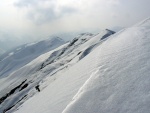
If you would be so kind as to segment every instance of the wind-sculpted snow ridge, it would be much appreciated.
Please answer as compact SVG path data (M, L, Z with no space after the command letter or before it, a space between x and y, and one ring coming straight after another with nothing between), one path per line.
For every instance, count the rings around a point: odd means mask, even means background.
M34 113L34 109L36 111L35 113L44 109L47 110L50 103L51 112L56 113L56 111L60 113L70 101L70 100L74 94L75 94L78 89L78 87L73 90L70 92L71 94L64 93L64 91L69 91L70 89L66 87L65 87L64 83L66 83L66 78L67 80L69 75L70 78L71 76L70 81L68 80L68 83L72 82L78 78L79 77L80 79L80 76L73 76L72 73L68 74L63 74L66 72L75 65L79 63L91 52L100 44L104 42L106 39L105 40L101 40L102 37L108 33L109 32L105 30L94 36L92 33L85 33L81 34L73 39L72 41L65 44L53 50L41 55L29 63L20 68L21 69L16 70L8 76L2 79L0 79L0 85L3 87L0 87L0 101L1 103L0 108L0 112L4 112L11 113L15 110L23 103L33 98L36 98L36 96L41 95L41 97L38 97L37 101L40 100L40 102L36 102L36 104L44 104L39 106L45 106L44 108L37 110L33 108L32 107L32 111L22 111L25 112ZM86 76L82 78L84 80L78 82L79 86L81 86L88 77L89 76ZM42 94L49 84L50 88L51 87L47 93L46 92L47 96ZM87 50L88 48L92 48L85 54L84 54ZM40 93L36 95L37 92L40 91ZM61 89L62 86L66 88ZM59 100L60 98L65 100Z
M92 52L88 58L90 60L94 55L98 54L99 58L98 64L88 80L84 84L80 89L73 99L63 112L64 113L149 113L150 109L150 81L150 24L150 19L146 19L146 20L135 26L127 29L121 32L110 38L98 47Z

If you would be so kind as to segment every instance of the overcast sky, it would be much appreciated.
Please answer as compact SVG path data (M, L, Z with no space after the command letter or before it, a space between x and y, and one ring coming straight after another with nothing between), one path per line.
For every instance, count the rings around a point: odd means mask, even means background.
M75 32L77 31L99 29L112 28L117 26L122 27L127 27L132 25L150 16L150 0L0 0L0 40L5 40L6 37L12 40L17 39L21 39L25 40L32 39L37 39L42 37L46 37L53 34L69 32Z

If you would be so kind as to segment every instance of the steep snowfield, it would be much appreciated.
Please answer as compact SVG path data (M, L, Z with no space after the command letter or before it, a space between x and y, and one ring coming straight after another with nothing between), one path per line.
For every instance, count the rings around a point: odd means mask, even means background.
M47 75L43 73L39 70L39 69L41 65L49 56L52 52L56 50L64 47L66 45L63 45L59 47L58 48L44 54L38 57L31 62L17 70L16 70L8 76L0 79L0 99L0 113L6 111L10 110L15 109L27 99L33 96L37 91L35 90L35 86L37 86L42 79L43 78ZM11 111L9 112L11 113Z
M108 36L113 34L115 33L109 30L104 30L96 36L92 34L88 33L83 33L76 37L72 41L65 44L60 47L40 56L29 63L20 68L21 69L16 70L8 76L6 78L6 76L0 79L0 85L3 87L0 87L0 97L1 95L0 102L0 108L1 112L5 112L10 113L14 111L19 106L27 100L34 96L33 98L37 99L36 96L40 94L42 96L37 98L39 98L43 99L41 100L40 101L39 105L40 107L42 103L47 107L36 109L30 108L32 109L32 113L35 112L39 111L43 109L45 110L49 110L49 105L51 109L51 112L56 113L58 113L62 111L71 100L72 96L77 92L79 88L85 81L89 76L89 72L87 72L88 76L82 76L81 74L77 74L80 76L73 75L72 77L72 71L69 71L73 65L75 65L80 62L92 51L101 43L105 40L106 40L106 35ZM66 80L67 79L68 79L68 83L75 83L75 87L76 85L78 86L73 88L71 86L69 90L68 89L69 88L67 84L65 86ZM48 85L51 87L49 91L44 95L41 94L45 92L44 88ZM39 85L41 92L37 95L38 91L34 88ZM79 71L80 67L80 66L76 67ZM74 69L75 73L79 72ZM60 88L63 86L63 87L62 91ZM105 39L101 39L104 37L105 35ZM84 74L85 72L87 70L84 70ZM44 96L46 98L41 98ZM73 90L69 92L68 91L70 90ZM50 94L48 95L47 95L48 92ZM62 73L67 73L65 74Z
M51 77L48 77L47 80L51 81L47 87L33 97L28 100L14 112L17 113L62 113L60 112L67 113L149 113L150 108L149 104L150 100L150 69L150 44L150 19L148 19L143 22L133 27L123 30L116 34L108 38L108 39L97 44L95 42L96 47L85 57L77 63L71 67L65 70L60 71ZM102 38L100 34L95 37ZM86 43L85 45L92 42L91 38L91 41ZM81 56L82 52L78 58L79 60ZM91 48L93 44L92 45L87 48ZM94 37L92 38L94 41Z
M149 113L150 109L150 75L150 19L147 19L141 23L131 28L129 28L113 37L112 37L105 42L94 51L90 54L89 58L90 60L95 53L99 54L98 60L99 64L96 68L96 71L93 72L88 80L87 80L74 97L72 101L66 108L62 113Z
M62 112L62 111L71 100L73 96L78 90L81 85L82 87L82 85L89 76L90 75L88 71L87 73L84 72L86 72L85 66L86 65L80 66L76 66L76 62L80 63L82 60L80 62L80 57L82 54L82 52L79 54L77 54L81 51L83 51L92 46L97 44L102 43L101 38L109 32L106 30L100 33L92 38L85 34L75 38L72 42L70 42L68 46L64 49L62 50L67 50L59 57L62 57L63 58L57 61L62 62L64 62L64 58L65 59L65 63L68 66L64 65L65 66L63 67L68 67L64 69L60 71L59 71L51 77L48 78L48 81L50 81L50 83L48 87L46 88L41 92L33 97L34 98L29 99L29 103L28 100L25 105L28 105L30 102L30 106L27 106L27 109L23 104L24 108L24 109L18 112L40 113L43 112L48 113L46 112L58 113ZM77 70L81 70L83 68L85 69L82 72ZM47 67L50 68L51 64L45 68L47 69ZM69 66L73 64L75 64L75 65L71 67ZM83 75L80 73L86 73ZM74 41L77 39L78 39L76 42ZM75 42L73 45L71 44L74 42ZM71 62L69 62L67 63L68 60ZM89 41L85 41L85 39L87 40ZM88 65L87 69L89 67ZM32 107L36 106L35 107L35 108ZM82 42L84 41L85 43ZM71 60L70 60L69 59L73 59ZM51 75L50 73L49 76Z
M21 67L28 63L40 55L56 48L61 45L65 43L63 40L57 37L53 37L55 38L45 40L35 43L27 44L9 52L2 56L2 58L0 58L0 77L5 77L15 70L16 70Z

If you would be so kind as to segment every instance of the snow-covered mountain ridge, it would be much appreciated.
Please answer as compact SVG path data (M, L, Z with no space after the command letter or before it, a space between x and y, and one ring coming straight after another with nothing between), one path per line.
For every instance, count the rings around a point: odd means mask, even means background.
M41 55L29 63L12 73L8 76L0 80L0 90L2 98L0 108L1 112L14 113L80 113L149 113L150 89L149 87L150 83L150 69L150 44L150 19L147 19L131 27L123 30L115 34L109 30L105 30L96 35L88 34L82 34L78 36L73 40L61 46L46 53ZM38 85L40 92L35 89ZM108 39L108 34L110 35Z
M40 86L40 89L43 90L46 86L51 84L57 79L62 76L57 73L61 73L67 71L67 70L86 56L93 50L97 47L98 44L103 42L103 41L107 39L100 39L104 36L106 37L113 34L112 31L104 30L105 31L101 31L98 35L94 35L90 33L85 33L78 35L80 36L75 37L75 39L70 42L63 45L46 53L41 55L30 62L23 65L15 70L8 72L11 73L6 75L8 76L1 76L0 83L0 85L3 85L3 87L0 87L0 97L1 95L0 101L1 105L0 106L0 110L6 112L6 111L11 113L13 111L24 102L29 99L37 93L36 89L35 88L36 86ZM26 45L26 47L30 47L33 46L37 48L36 44L29 44L31 45ZM43 44L43 42L39 42L38 45L39 45ZM23 49L19 49L21 54ZM37 53L35 51L33 55ZM39 48L38 53L40 49L41 51L41 48ZM10 56L14 55L15 54L11 54ZM7 59L6 57L4 60Z
M8 113L14 112L15 113L80 113L141 113L149 113L149 103L150 87L149 89L150 81L150 76L149 78L150 70L150 52L149 48L150 38L150 19L147 19L132 27L127 28L113 35L113 32L105 30L96 35L88 34L82 34L77 37L73 40L51 51L40 56L18 70L11 74L7 77L0 80L0 85L5 85L0 88L0 92L2 92L3 98L6 93L8 95L13 92L11 95L2 102L0 107L1 111L5 111ZM40 93L34 88L38 85L41 91ZM108 39L107 36L108 34L112 35Z
M150 41L150 19L146 19L146 20L135 26L127 29L116 35L105 42L94 51L90 54L89 59L92 58L92 54L99 53L99 64L96 69L91 75L89 79L87 80L74 97L72 101L66 108L63 112L64 113L120 113L149 113L150 89L149 87L150 83L150 75L149 77L150 72L149 67L150 69L150 49L149 45Z
M150 83L150 39L150 19L147 19L132 27L127 28L119 32L114 34L114 32L109 30L105 30L96 35L85 33L87 34L82 34L76 37L71 41L61 46L46 53L41 55L12 73L8 76L0 79L0 91L1 101L0 108L1 112L13 113L84 113L149 113L150 89L149 87ZM38 85L40 92L35 89Z
M15 113L78 113L149 113L150 89L149 87L150 83L150 49L150 23L150 19L146 19L145 21L132 27L123 30L113 35L106 40L96 44L96 47L85 57L77 63L71 67L65 70L60 71L53 76L48 78L49 84L45 89L25 102ZM93 37L88 43L92 42ZM101 38L100 34L96 36ZM79 57L74 58L78 59Z

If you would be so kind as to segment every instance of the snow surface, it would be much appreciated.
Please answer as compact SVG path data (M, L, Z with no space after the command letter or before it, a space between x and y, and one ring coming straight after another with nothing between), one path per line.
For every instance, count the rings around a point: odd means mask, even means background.
M0 112L1 112L5 109L7 109L15 105L14 110L17 107L22 103L27 99L30 97L32 97L36 92L34 88L39 82L43 78L46 76L43 73L42 76L39 70L40 66L49 56L52 52L56 50L64 47L65 45L65 44L61 46L55 49L40 56L35 59L31 62L17 70L16 70L9 75L9 76L1 78L0 81L0 97L2 97L8 93L12 91L12 89L14 89L24 81L27 81L23 84L28 84L28 87L26 89L22 90L20 89L24 86L22 85L21 87L17 88L15 92L11 95L7 97L5 101L1 103L0 108ZM25 100L22 101L21 100L25 96L26 96ZM11 113L11 111L9 112Z
M150 40L150 27L149 20L146 20L144 23L121 31L119 33L115 34L102 43L96 44L97 47L90 53L80 61L71 67L66 70L60 71L51 77L56 77L54 81L50 82L49 86L44 89L28 100L14 112L17 113L62 113L60 112L67 113L149 113L150 109L150 75ZM90 43L93 41L89 41L85 44ZM49 77L49 81L53 78ZM101 37L100 34L96 37ZM89 46L90 48L93 44Z
M35 89L36 86L39 85L41 91L48 85L50 84L58 78L61 74L55 75L60 71L65 71L73 65L80 61L81 60L80 58L82 54L88 48L92 45L93 45L92 51L95 48L98 43L102 42L102 40L100 40L102 36L107 34L107 33L111 35L112 34L105 30L98 35L94 37L94 35L89 33L85 33L78 35L80 36L75 37L75 39L53 50L41 55L25 65L21 66L17 69L9 72L11 74L3 76L5 75L3 75L0 80L0 112L4 112L11 113L15 110L23 103L27 100L34 96L37 92ZM9 52L9 56L11 56L11 57L18 51L22 52L22 47L18 47L15 51L11 52ZM27 47L33 46L37 43L32 43L24 46ZM22 60L22 62L27 62L23 60ZM38 43L38 45L40 44L42 43ZM85 57L87 54L83 56ZM90 52L89 50L88 55ZM7 59L7 58L8 57L4 58ZM20 63L16 64L19 65L19 64Z
M92 54L98 53L99 59L99 66L97 66L96 71L93 72L88 80L87 80L74 97L72 101L66 108L62 113L149 113L150 109L150 86L149 88L150 82L150 44L149 46L150 40L150 24L148 19L138 26L126 29L126 30L120 33L116 34L116 36L110 38L90 54L92 59ZM89 58L90 60L90 55Z

